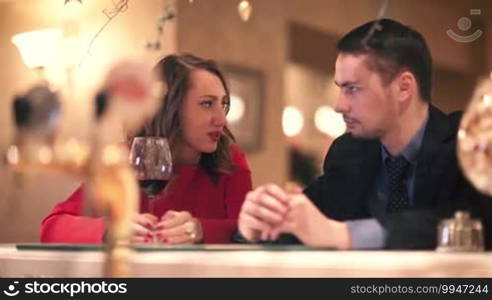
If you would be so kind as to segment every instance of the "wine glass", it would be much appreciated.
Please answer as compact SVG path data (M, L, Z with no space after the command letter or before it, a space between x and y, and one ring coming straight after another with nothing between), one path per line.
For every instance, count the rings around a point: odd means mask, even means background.
M134 167L139 185L141 189L147 196L148 203L147 208L149 213L156 215L155 206L155 196L159 194L165 187L171 177L173 168L171 152L167 139L162 137L135 137L133 140L130 152L130 164Z

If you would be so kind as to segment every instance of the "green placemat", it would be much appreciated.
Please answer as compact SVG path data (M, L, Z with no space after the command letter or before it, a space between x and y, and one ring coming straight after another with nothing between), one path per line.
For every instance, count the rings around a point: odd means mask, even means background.
M318 248L308 247L301 245L276 245L254 244L209 244L205 245L146 245L136 246L135 250L139 252L160 251L320 251L335 250L332 248ZM26 243L16 245L17 250L35 250L58 251L103 251L103 245L97 244L56 244Z

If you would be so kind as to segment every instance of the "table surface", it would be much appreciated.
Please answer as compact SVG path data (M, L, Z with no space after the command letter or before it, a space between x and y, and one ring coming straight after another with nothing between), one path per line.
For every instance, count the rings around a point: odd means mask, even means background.
M327 249L316 249L308 247L243 245L207 245L207 246L155 247L140 247L136 249L133 259L133 277L492 277L492 252L472 253L443 253L432 251L338 251ZM105 256L100 246L94 245L83 246L73 245L13 244L0 244L0 277L102 277Z

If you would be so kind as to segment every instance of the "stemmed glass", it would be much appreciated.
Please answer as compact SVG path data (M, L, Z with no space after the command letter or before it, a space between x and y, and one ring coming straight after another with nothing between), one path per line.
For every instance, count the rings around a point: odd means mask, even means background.
M148 202L147 204L149 213L156 215L155 206L155 196L159 194L165 187L171 177L173 168L172 157L169 145L167 139L162 137L135 137L133 140L130 152L130 164L134 167L139 185L141 189L147 196Z

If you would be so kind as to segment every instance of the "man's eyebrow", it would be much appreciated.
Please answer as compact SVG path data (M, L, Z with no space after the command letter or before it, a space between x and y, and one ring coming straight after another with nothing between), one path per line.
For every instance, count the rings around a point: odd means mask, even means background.
M340 83L338 83L335 79L334 83L339 87L343 87L342 88L347 86L354 85L358 83L358 81L347 81Z

